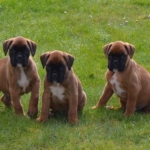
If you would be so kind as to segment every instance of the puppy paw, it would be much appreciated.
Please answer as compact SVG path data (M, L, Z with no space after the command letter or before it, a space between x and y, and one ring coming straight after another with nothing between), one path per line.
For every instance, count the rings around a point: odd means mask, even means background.
M24 112L22 113L16 113L16 112L14 113L18 116L22 116L22 117L26 116Z
M75 124L79 123L79 120L68 120L68 123L71 124Z
M17 109L15 108L14 107L15 113L16 115L21 116L25 116L25 114L22 108Z
M29 112L27 113L30 118L36 118L38 113L36 110L35 112L29 111L31 112L27 111Z
M47 121L48 120L41 117L37 118L36 121L40 123L40 122L44 122L43 123Z
M97 106L93 106L92 109L97 109L98 107Z
M68 117L68 123L73 124L75 124L79 122L77 115L73 114L70 114Z
M106 106L106 109L110 110L114 110L115 108L112 106Z
M38 108L36 107L29 107L28 112L29 113L27 113L30 118L36 118L38 113Z
M133 116L135 114L133 113L125 112L123 115L126 117Z
M42 122L42 119L40 117L35 120L38 122Z

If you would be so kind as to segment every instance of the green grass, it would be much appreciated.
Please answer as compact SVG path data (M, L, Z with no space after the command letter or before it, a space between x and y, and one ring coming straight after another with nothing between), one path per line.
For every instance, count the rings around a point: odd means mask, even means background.
M0 150L6 150L10 149L19 150L52 150L111 150L146 150L150 149L150 130L149 126L150 122L150 116L145 114L137 113L132 117L125 118L121 111L106 110L106 109L93 110L90 108L96 104L102 92L106 82L105 77L105 73L107 69L107 62L102 49L104 45L112 41L121 40L131 43L137 48L133 58L140 64L150 71L150 31L149 33L150 21L148 18L150 6L150 0L91 0L78 0L74 1L68 0L27 0L6 0L0 0L0 42L12 37L20 35L31 39L37 43L37 51L34 59L37 65L41 81L41 88L40 92L42 93L43 89L43 80L45 73L40 62L39 57L44 52L58 49L69 53L75 56L75 61L73 67L75 72L82 82L83 87L87 95L88 99L82 115L79 115L80 123L73 126L68 124L66 118L62 116L58 116L57 118L51 118L46 124L39 124L27 117L19 117L15 115L13 110L6 109L4 105L0 102ZM22 101L25 112L27 112L30 93L29 95L22 96ZM108 103L108 105L120 106L115 94ZM41 96L40 94L39 111L39 115L41 110ZM0 58L4 57L3 51L1 46Z

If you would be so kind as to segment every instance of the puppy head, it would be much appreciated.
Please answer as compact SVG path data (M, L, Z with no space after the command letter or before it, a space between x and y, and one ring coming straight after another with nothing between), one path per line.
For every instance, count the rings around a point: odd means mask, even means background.
M47 77L47 81L52 83L56 82L54 83L62 83L64 81L66 74L67 71L70 71L74 61L74 57L71 55L67 53L56 50L52 52L48 52L41 55L40 58L43 68L46 67Z
M4 54L6 55L9 50L9 53L11 65L15 67L20 64L24 67L26 67L28 64L28 60L30 55L30 51L33 57L34 56L36 51L36 43L30 40L20 36L14 38L12 38L5 41L4 40L3 46Z
M112 43L111 43L104 46L104 52L105 54L108 58L108 69L111 71L124 71L126 67L126 64L129 59L132 59L135 49L136 48L132 45L128 43L125 43L121 41L117 41Z

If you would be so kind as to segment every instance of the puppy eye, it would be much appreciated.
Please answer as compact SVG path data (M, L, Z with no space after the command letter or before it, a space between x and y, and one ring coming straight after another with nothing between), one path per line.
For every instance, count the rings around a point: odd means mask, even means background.
M61 72L62 71L66 70L65 69L64 65L63 67L60 67Z
M49 66L46 67L47 70L51 70L51 67Z
M124 54L122 54L122 58L124 58L125 60L126 56L125 54Z
M60 70L64 70L64 67L61 67Z
M11 53L15 53L15 50L13 49L10 50Z
M27 50L26 49L25 54L29 54L29 51Z

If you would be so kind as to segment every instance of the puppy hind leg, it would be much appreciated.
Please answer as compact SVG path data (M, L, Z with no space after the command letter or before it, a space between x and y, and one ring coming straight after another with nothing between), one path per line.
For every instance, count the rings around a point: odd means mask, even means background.
M25 116L22 106L21 102L20 101L20 96L16 91L16 90L11 88L10 91L10 95L13 107L16 115Z
M78 111L82 111L82 110L85 105L87 98L85 92L83 90L83 94L81 102L78 106Z
M5 105L6 107L10 108L12 105L11 99L9 94L6 94L2 95L2 97L0 99Z

